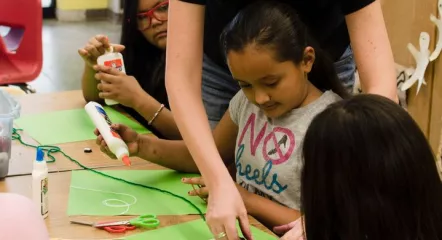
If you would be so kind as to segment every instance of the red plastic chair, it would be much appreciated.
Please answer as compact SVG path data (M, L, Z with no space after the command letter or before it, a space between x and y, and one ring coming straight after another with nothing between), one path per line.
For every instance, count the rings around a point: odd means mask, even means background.
M35 79L40 73L42 66L42 6L40 0L0 0L0 26L10 27L10 31L2 38L0 34L0 85L23 83L29 82Z

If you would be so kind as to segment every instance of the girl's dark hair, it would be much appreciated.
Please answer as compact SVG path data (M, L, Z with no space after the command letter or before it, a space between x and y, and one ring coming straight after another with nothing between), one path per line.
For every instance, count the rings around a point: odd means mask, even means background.
M312 70L309 74L309 81L320 90L332 90L343 98L347 97L348 93L344 88L339 80L333 63L325 52L322 51L317 43L310 35L306 27L299 17L295 10L291 6L275 1L258 1L249 5L239 12L235 17L225 28L221 36L220 43L226 57L230 50L241 52L248 44L254 44L271 48L275 54L275 59L281 62L290 61L297 65L304 60L304 51L306 47L310 46L315 49L315 61L313 65Z
M125 49L122 53L124 60L127 74L135 77L139 82L142 88L153 97L160 102L165 104L166 107L169 107L167 95L165 87L165 52L148 42L141 32L138 29L137 20L137 16L139 0L126 0L124 3L124 13L121 42L125 47Z
M301 194L302 210L305 215L305 226L308 240L399 239L404 240L431 240L442 239L442 185L438 173L433 153L423 133L408 113L393 101L379 95L359 95L331 105L315 117L306 133L303 146L304 167L301 179Z

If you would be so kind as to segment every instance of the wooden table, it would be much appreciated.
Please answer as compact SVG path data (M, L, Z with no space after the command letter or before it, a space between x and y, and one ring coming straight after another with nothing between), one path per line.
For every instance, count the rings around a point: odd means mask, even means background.
M82 95L81 91L71 91L67 92L63 92L47 94L35 94L22 96L17 98L21 105L21 116L57 111L76 109L82 109L86 103ZM66 153L73 158L81 161L81 163L91 168L98 168L125 165L120 161L114 160L109 158L100 151L99 147L93 140L60 144L55 145L59 147ZM8 176L26 175L32 173L32 163L36 156L36 150L22 145L17 141L13 141L10 163ZM81 168L59 154L55 154L57 161L48 165L49 171L54 172L67 171ZM27 143L34 145L39 144L25 133L27 132L20 132L23 140ZM133 165L145 164L146 161L132 156L131 161ZM84 153L84 148L91 148L93 153Z
M70 224L70 220L74 220L95 221L103 217L83 216L74 216L68 217L67 212L71 174L71 170L80 169L76 164L56 153L56 163L48 164L50 169L49 180L49 216L46 220L47 227L52 238L70 239L107 239L122 237L126 234L110 234L105 231L86 226ZM14 141L12 145L12 158L10 164L10 175L6 178L0 181L0 192L6 192L15 193L26 196L30 198L32 193L31 184L31 180L32 162L35 158L35 149L25 147ZM59 93L27 95L18 99L22 105L22 115L80 108L85 104L80 91L72 91ZM66 153L88 167L97 168L101 168L101 170L109 170L128 169L119 161L110 159L100 151L94 141L84 141L57 145ZM161 222L161 227L169 226L188 221L198 219L198 215L185 215L181 216L158 216ZM131 169L142 170L165 169L155 164L136 158L131 158L132 164ZM252 217L249 217L251 224L265 232L272 233ZM22 133L23 140L32 144L38 144L25 133ZM119 220L133 218L133 216L120 217L106 217L106 219L113 220ZM84 147L89 147L93 149L92 153L86 154L82 151ZM143 230L129 231L128 235L138 233Z

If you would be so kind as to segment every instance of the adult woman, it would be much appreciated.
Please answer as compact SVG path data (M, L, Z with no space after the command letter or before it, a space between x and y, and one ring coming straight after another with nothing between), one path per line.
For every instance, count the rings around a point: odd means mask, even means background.
M205 42L204 48L205 58L217 58L217 40L222 28L242 8L252 1L211 0L175 0L171 2L169 21L169 32L166 69L166 86L170 102L179 129L190 151L210 190L207 221L215 237L225 236L229 239L239 239L234 225L236 218L240 218L240 222L247 222L246 211L240 196L227 171L216 148L208 123L204 118L204 112L201 100L201 71L203 55L203 34ZM339 1L314 1L301 0L286 2L291 5L301 14L301 18L312 31L314 36L334 60L338 59L348 47L351 38L364 92L380 94L396 100L396 88L393 58L384 24L379 0ZM204 101L210 101L209 96L213 88L215 93L225 91L221 86L229 80L222 81L221 78L212 80L220 83L207 90L203 88ZM248 227L243 225L243 231L247 236L249 232ZM207 112L210 112L210 104L205 103ZM337 72L345 72L345 66L344 69ZM217 65L206 61L213 66Z

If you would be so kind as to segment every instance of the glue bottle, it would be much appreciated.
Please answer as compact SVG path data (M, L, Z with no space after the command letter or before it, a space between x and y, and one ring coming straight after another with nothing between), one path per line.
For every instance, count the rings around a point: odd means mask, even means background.
M126 143L122 140L120 136L116 131L111 128L112 123L110 119L104 109L101 105L92 101L85 105L85 109L94 124L100 133L103 137L103 138L110 150L119 160L123 161L126 166L130 166L131 164L129 157L129 152Z
M32 194L33 192L32 198L35 203L40 211L40 213L44 219L48 216L49 209L48 208L48 168L46 162L44 158L44 153L41 148L37 148L36 159L33 164L32 179Z
M97 64L99 65L103 65L108 67L112 67L117 69L121 72L126 73L122 54L117 52L113 52L113 48L111 45L109 50L106 50L105 54L102 55L97 58ZM105 103L108 105L114 105L118 104L118 102L114 100L109 99L105 99Z

